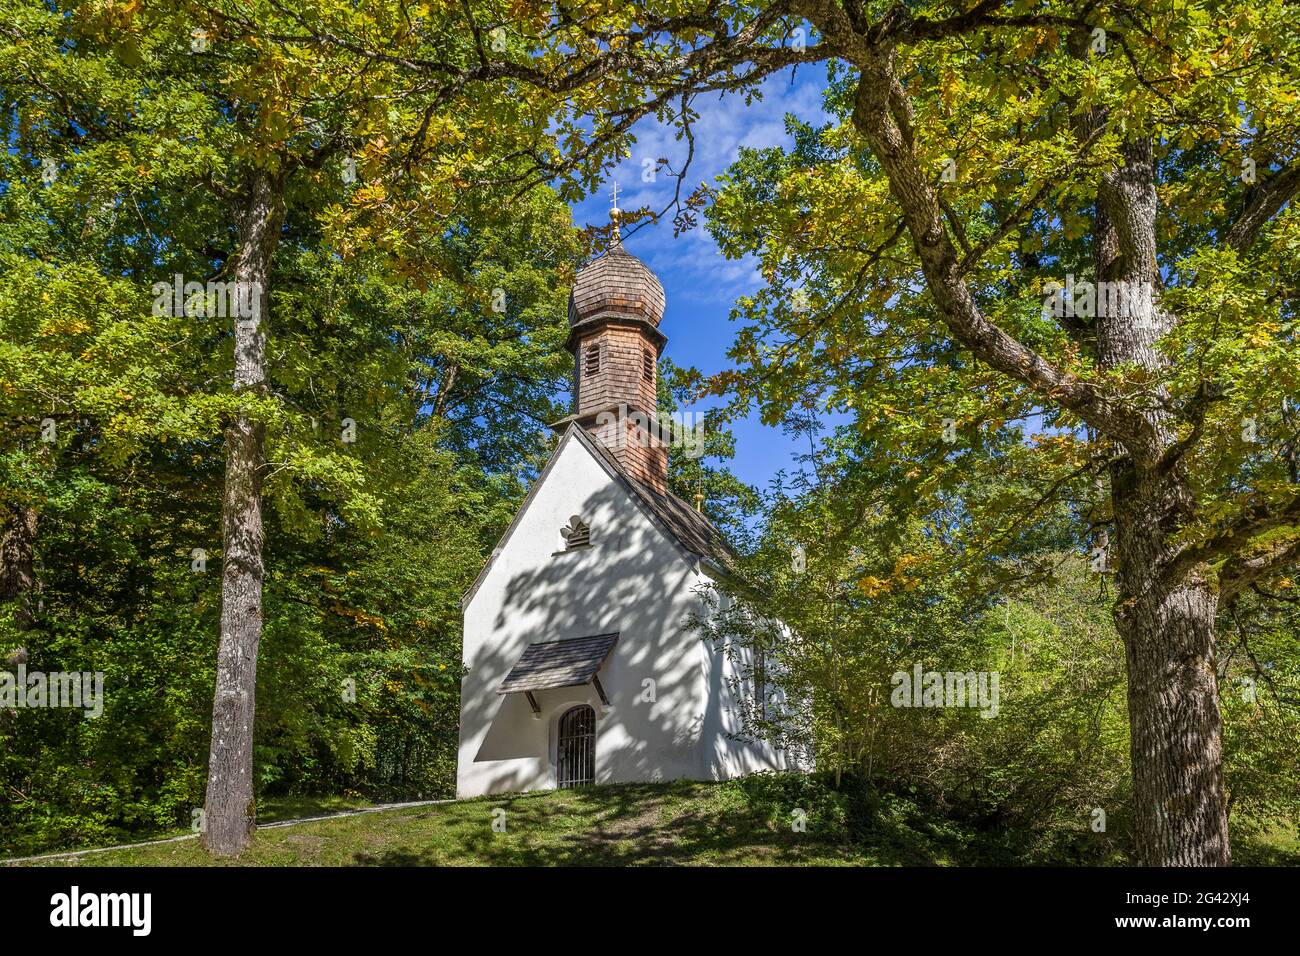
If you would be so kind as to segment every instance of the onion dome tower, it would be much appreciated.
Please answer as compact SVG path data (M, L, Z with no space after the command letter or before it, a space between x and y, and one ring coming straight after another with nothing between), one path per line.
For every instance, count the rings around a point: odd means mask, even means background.
M626 475L662 495L666 492L667 448L655 424L657 363L668 338L658 329L667 305L662 285L650 269L623 248L618 226L617 188L615 184L612 217L615 229L608 249L578 271L569 304L570 333L567 344L575 359L574 412L569 419L587 430L616 459Z

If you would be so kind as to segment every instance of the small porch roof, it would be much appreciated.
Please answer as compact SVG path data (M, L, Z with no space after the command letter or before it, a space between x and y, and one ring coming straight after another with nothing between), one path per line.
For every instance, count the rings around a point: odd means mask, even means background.
M530 644L498 688L497 694L524 693L530 694L535 691L583 685L597 681L597 673L611 652L619 637L618 631L594 636Z

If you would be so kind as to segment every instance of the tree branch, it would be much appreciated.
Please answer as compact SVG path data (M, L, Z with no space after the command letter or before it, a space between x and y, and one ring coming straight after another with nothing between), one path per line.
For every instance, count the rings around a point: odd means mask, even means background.
M1226 562L1219 572L1220 592L1221 600L1231 597L1245 588L1281 569L1300 560L1300 537L1277 545L1262 553L1235 557Z
M1098 386L1061 369L987 319L978 306L960 273L958 255L948 236L938 198L922 172L915 153L898 123L899 93L894 87L892 51L872 52L858 64L862 72L851 119L882 164L913 239L931 293L943 319L955 337L984 362L1073 413L1100 432L1123 444L1137 459L1154 462L1160 453L1159 440L1151 425L1140 414L1117 403ZM827 37L838 36L845 28L843 22L833 20L818 26Z
M1239 253L1247 251L1265 224L1300 191L1300 165L1292 162L1250 191L1245 208L1224 236L1224 244Z
M1300 525L1300 495L1280 508L1261 504L1251 507L1221 532L1201 542L1184 547L1166 562L1162 575L1169 581L1175 581L1197 564L1233 556L1220 570L1220 584L1236 576L1249 574L1236 589L1267 572L1268 566L1285 559L1268 553L1246 557L1242 555L1254 539L1268 532L1291 525ZM1300 548L1300 540L1287 546L1291 548Z

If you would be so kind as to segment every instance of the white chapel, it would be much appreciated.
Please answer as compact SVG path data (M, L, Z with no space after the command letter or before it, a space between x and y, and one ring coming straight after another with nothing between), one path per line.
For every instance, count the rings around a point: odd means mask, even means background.
M481 573L463 599L464 621L462 696L457 781L457 797L604 783L726 779L758 770L793 768L794 760L768 745L731 738L740 723L732 688L732 665L684 625L705 607L695 589L726 574L730 553L722 535L703 514L667 490L668 446L643 432L645 421L655 422L657 361L668 339L660 327L667 305L661 283L647 267L624 249L616 233L609 249L578 272L570 301L568 346L575 356L574 413L553 426L560 434L557 447Z

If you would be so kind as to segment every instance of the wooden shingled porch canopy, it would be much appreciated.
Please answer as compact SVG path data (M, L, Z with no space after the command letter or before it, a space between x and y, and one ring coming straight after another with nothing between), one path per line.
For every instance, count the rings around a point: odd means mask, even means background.
M530 644L497 690L497 694L524 693L535 715L540 715L540 708L534 696L535 691L592 684L604 705L609 706L609 701L599 680L598 672L618 640L619 632L594 636Z

